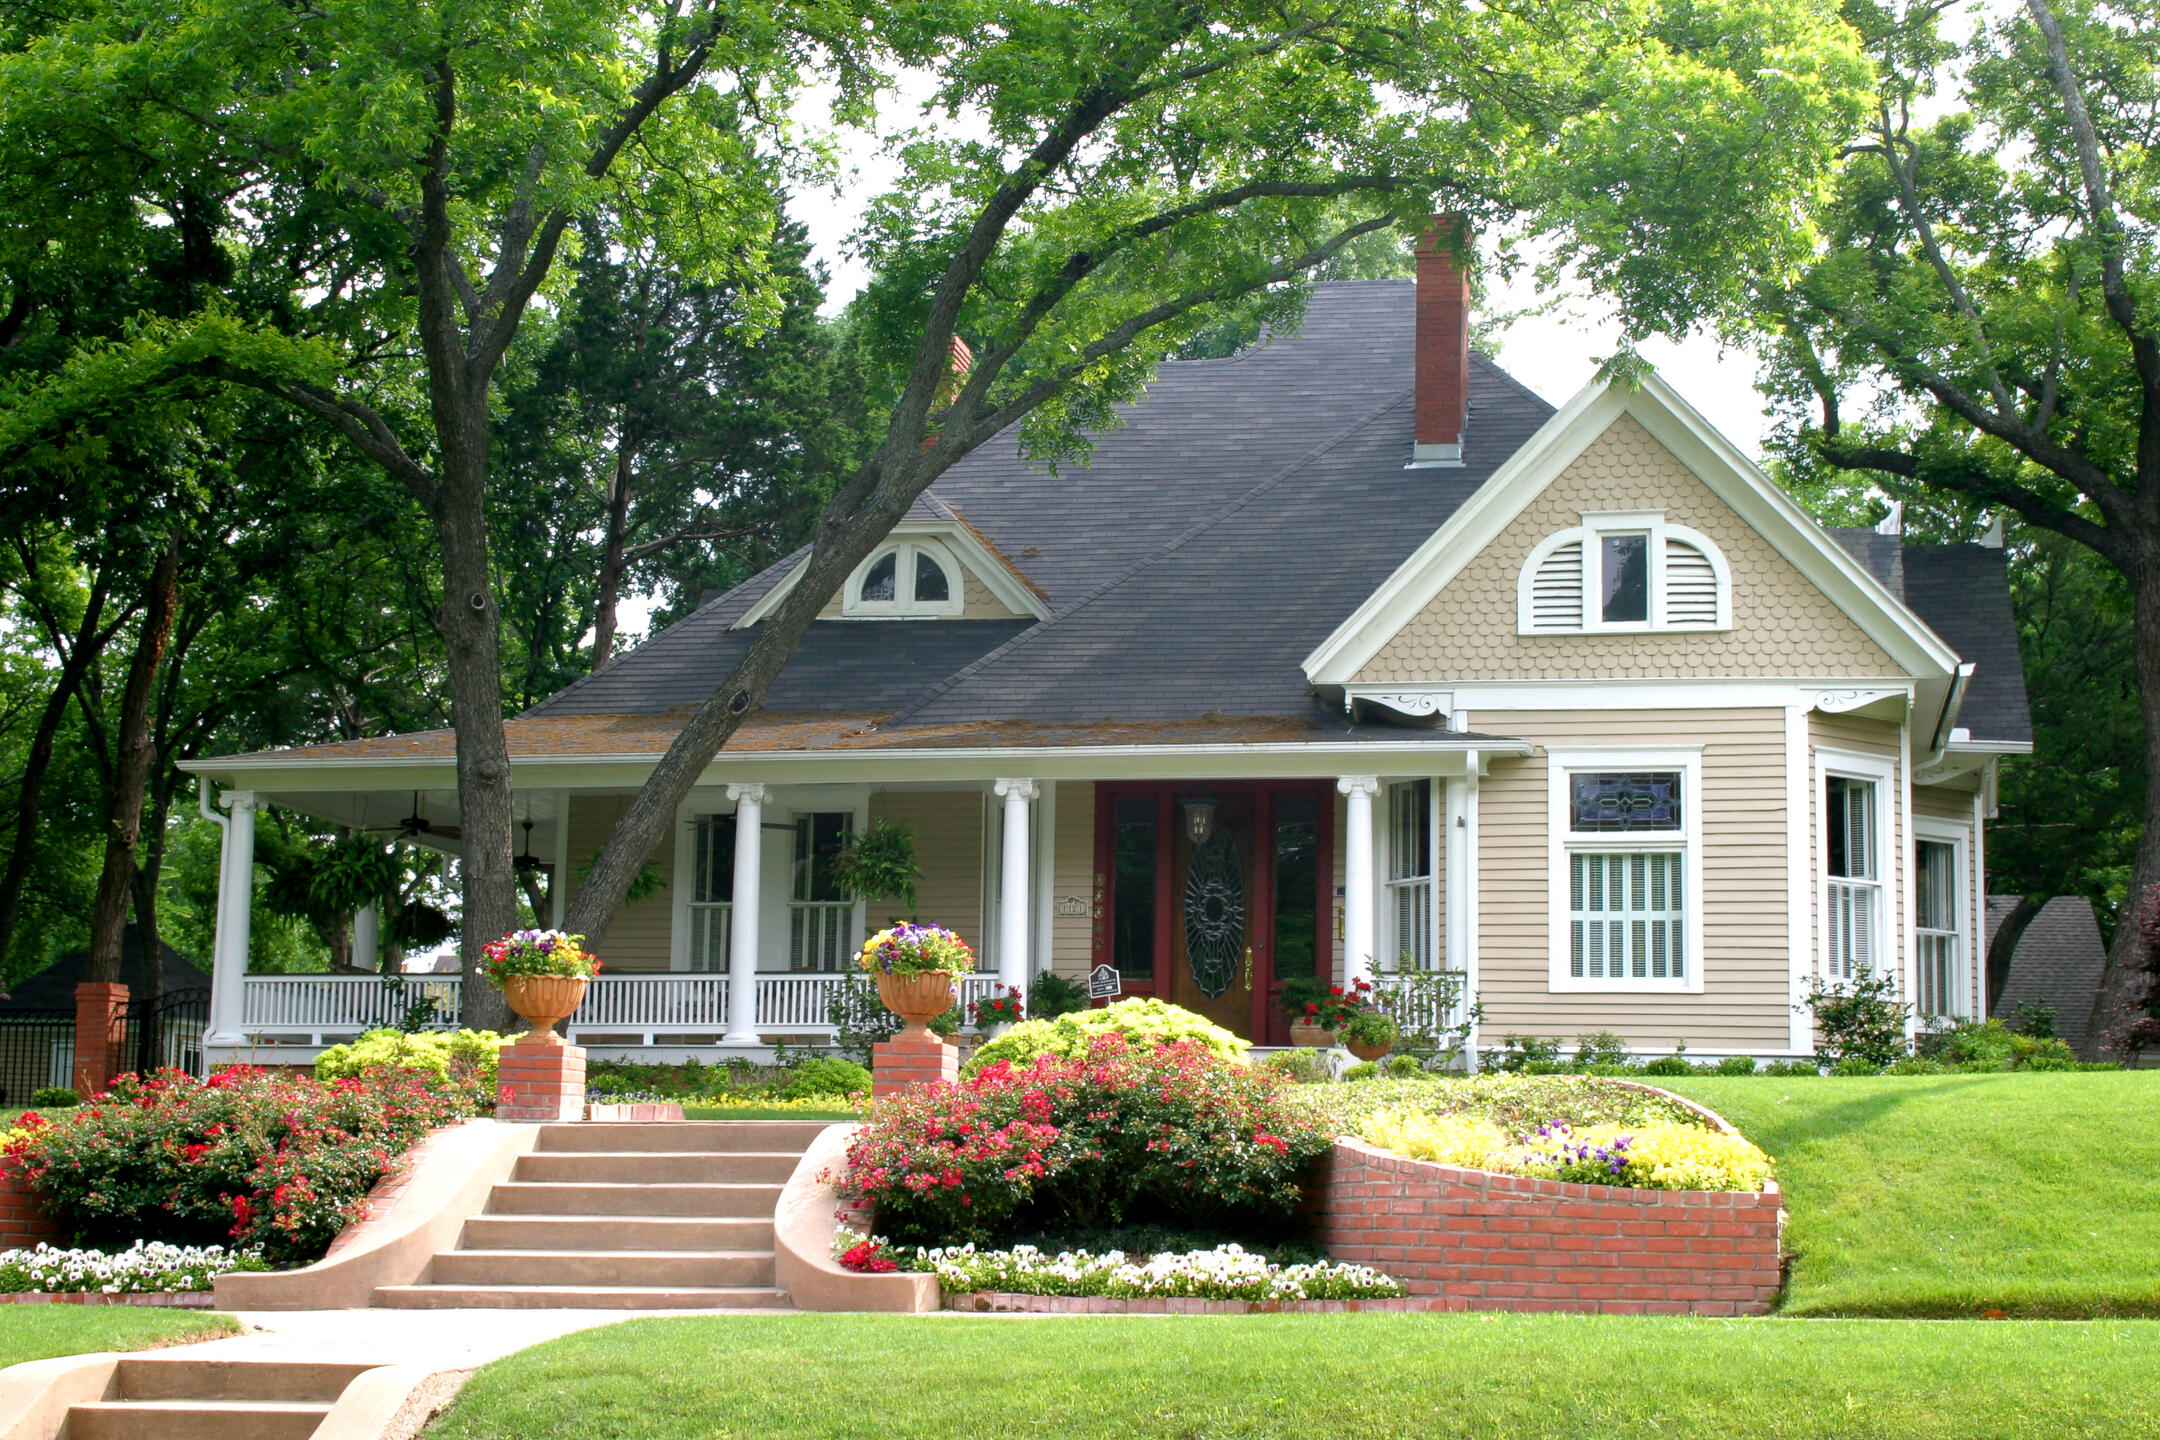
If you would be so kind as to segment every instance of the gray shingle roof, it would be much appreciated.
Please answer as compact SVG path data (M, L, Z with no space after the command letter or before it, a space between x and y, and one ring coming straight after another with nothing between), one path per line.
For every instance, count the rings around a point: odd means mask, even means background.
M2075 1048L2083 1048L2106 959L2106 951L2090 899L2074 896L2058 896L2048 900L2020 937L2003 991L1992 1013L2007 1018L2026 1000L2047 1004L2056 1010L2056 1034ZM2016 903L2014 897L1988 897L1990 934Z
M2009 588L2006 553L2002 548L1977 545L1905 545L1900 537L1859 528L1833 528L1830 535L1865 565L1953 650L1976 667L1956 722L1980 742L2031 743L2032 730Z

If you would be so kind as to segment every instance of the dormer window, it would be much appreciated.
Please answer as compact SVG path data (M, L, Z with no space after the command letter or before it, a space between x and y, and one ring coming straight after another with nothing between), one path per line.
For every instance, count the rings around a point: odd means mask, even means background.
M903 618L958 615L963 603L956 583L957 565L943 546L927 538L907 538L871 556L850 579L844 593L843 613L864 618Z
M1722 630L1731 628L1730 576L1723 557L1713 542L1696 531L1666 522L1662 512L1585 513L1582 525L1551 535L1532 550L1518 581L1518 633L1595 633L1685 630Z

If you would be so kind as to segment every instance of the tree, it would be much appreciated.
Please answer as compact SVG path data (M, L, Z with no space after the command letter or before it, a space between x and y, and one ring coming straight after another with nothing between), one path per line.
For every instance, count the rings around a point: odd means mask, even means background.
M2022 10L1984 24L1963 44L1940 35L1937 6L1851 6L1881 72L1875 113L1814 219L1822 235L1817 258L1789 283L1764 287L1759 313L1775 334L1774 364L1783 400L1803 417L1791 437L1794 464L1873 473L1891 493L1938 492L2011 514L2088 549L2122 575L2129 596L2145 787L2127 894L2146 894L2160 879L2160 460L2160 311L2155 311L2154 194L2143 177L2160 87L2160 39L2144 14L2079 1L2025 0ZM2090 1030L2096 1038L2114 1033L2131 1013L2133 926L2119 926ZM1940 85L1953 88L1959 105L1930 124L1916 113Z
M1800 254L1787 222L1852 122L1865 73L1840 22L1807 6L1711 5L1629 14L1565 3L1535 11L1362 0L1333 5L1170 4L1136 0L1081 6L999 0L904 7L885 16L879 32L895 59L938 77L933 114L904 140L902 184L873 205L857 241L875 276L854 312L889 414L876 454L838 489L820 517L799 583L758 627L741 661L689 720L630 807L567 910L570 930L600 933L701 772L761 699L819 610L939 473L1011 427L1036 455L1083 459L1088 429L1110 423L1114 403L1138 397L1155 363L1234 318L1293 320L1308 280L1370 235L1422 232L1436 207L1476 222L1523 214L1645 330L1728 312L1743 296L1739 275L1784 266ZM963 335L973 362L962 377L952 365Z

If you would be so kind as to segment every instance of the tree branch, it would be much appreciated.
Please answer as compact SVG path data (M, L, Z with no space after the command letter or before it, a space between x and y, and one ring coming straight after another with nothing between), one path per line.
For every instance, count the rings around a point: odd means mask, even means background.
M2062 535L2097 552L2126 571L2132 560L2131 548L2118 532L2032 491L1973 467L1947 465L1894 448L1860 445L1846 446L1827 436L1815 447L1823 459L1840 469L1881 472L1963 494L1988 504L2009 507L2031 523Z
M432 511L437 495L437 482L425 467L414 461L379 413L371 407L310 383L266 375L220 360L212 360L202 368L213 377L273 395L327 422L362 452L405 485L422 505Z

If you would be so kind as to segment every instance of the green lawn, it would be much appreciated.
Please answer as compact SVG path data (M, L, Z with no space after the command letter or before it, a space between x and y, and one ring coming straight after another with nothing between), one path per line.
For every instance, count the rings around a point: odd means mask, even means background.
M212 1312L130 1307L50 1304L46 1305L0 1305L0 1367L64 1355L145 1349L237 1333L239 1324L229 1315Z
M1790 1211L1785 1245L1795 1256L1784 1314L1973 1317L1998 1308L2014 1316L2160 1316L2160 1072L1991 1074L1888 1078L1693 1078L1656 1081L1721 1112L1774 1157Z
M1563 1316L917 1317L810 1314L636 1321L583 1332L484 1367L427 1435L435 1440L834 1440L980 1440L1008 1436L1112 1440L1306 1440L1317 1435L1552 1440L1898 1440L2115 1439L2135 1428L2160 1362L2160 1324L2144 1321L2005 1323L1725 1321Z

